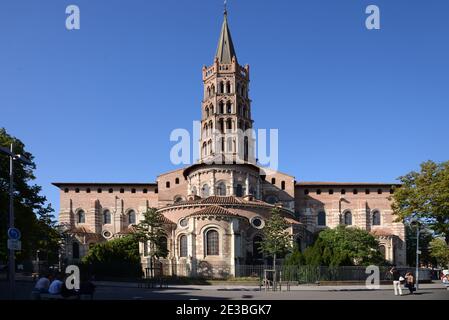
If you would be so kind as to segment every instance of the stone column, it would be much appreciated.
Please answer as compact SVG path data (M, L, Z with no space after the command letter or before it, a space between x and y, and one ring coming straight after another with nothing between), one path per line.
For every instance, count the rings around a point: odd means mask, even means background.
M230 181L230 187L231 185L230 191L230 195L233 196L235 195L234 180L234 172L235 171L231 170Z
M236 276L235 271L235 229L235 225L234 227L235 220L233 219L230 224L231 241L230 246L230 271L231 275L235 277Z
M215 174L215 170L212 171L211 186L211 195L214 196L215 196L215 187L216 181Z
M245 182L246 186L245 195L249 195L249 173L246 174L246 178Z
M192 178L188 177L188 182L187 189L188 187L187 194L189 197L191 194L191 179Z

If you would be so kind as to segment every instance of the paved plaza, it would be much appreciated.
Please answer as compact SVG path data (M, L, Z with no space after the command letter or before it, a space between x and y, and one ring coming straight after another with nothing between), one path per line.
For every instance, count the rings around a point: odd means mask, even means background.
M369 290L362 286L334 286L330 287L318 286L292 286L290 291L275 292L259 290L258 286L212 285L207 286L181 285L173 286L163 289L138 288L136 283L96 282L97 288L93 300L399 300L449 300L449 292L438 283L421 285L420 289L415 295L409 295L407 290L403 290L404 296L394 296L393 286L383 285L379 290ZM29 281L17 281L17 299L26 300L30 299L30 295L33 283ZM8 282L0 281L0 299L8 299Z

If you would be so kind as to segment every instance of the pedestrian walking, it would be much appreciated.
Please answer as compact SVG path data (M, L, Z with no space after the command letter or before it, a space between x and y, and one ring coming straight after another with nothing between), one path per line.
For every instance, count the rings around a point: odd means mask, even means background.
M401 276L399 272L396 268L397 267L392 267L390 271L390 272L392 275L393 281L394 293L397 297L398 294L402 296L402 291L401 282L400 280Z

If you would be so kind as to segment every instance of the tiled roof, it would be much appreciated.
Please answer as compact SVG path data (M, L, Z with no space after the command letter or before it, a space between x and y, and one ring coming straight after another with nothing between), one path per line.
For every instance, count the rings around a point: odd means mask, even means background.
M301 223L297 220L293 218L289 217L284 217L284 218L287 222L291 224L295 224L300 225Z
M131 226L130 227L123 229L119 232L116 234L122 234L120 235L129 234L135 233L136 229L135 231L135 227Z
M66 231L66 233L75 234L91 234L95 233L93 232L89 229L86 227L83 226L79 227L74 227Z
M162 222L166 224L177 224L168 218L164 216L162 216Z
M193 213L188 216L207 215L212 215L231 216L239 216L239 215L224 208L219 206L213 205L214 206L209 206L203 209Z
M207 204L222 205L227 204L225 205L240 204L253 204L266 205L273 206L263 201L255 199L251 200L244 200L243 198L232 196L210 196L208 197L195 200L191 200L182 202L175 203L174 205L193 204Z
M400 186L400 184L396 183L387 183L367 182L296 182L296 186Z
M390 231L392 230L385 228L381 228L383 229L375 229L371 231L371 234L375 236L390 236L395 235Z

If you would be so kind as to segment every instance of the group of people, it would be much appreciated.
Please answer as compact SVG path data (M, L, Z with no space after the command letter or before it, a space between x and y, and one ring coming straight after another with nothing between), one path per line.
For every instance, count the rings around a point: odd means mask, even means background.
M392 267L394 268L391 268L390 273L392 274L393 280L394 294L397 295L403 295L402 289L402 285L409 289L410 294L414 294L414 291L416 291L415 284L415 280L414 276L411 272L407 272L404 277L401 275L399 271L396 267Z
M61 295L62 297L67 298L74 296L78 296L82 294L87 294L92 295L95 290L95 286L89 281L82 281L80 284L80 290L68 289L65 284L65 278L60 274L52 275L54 274L48 274L46 275L42 275L37 281L32 292L40 294Z

